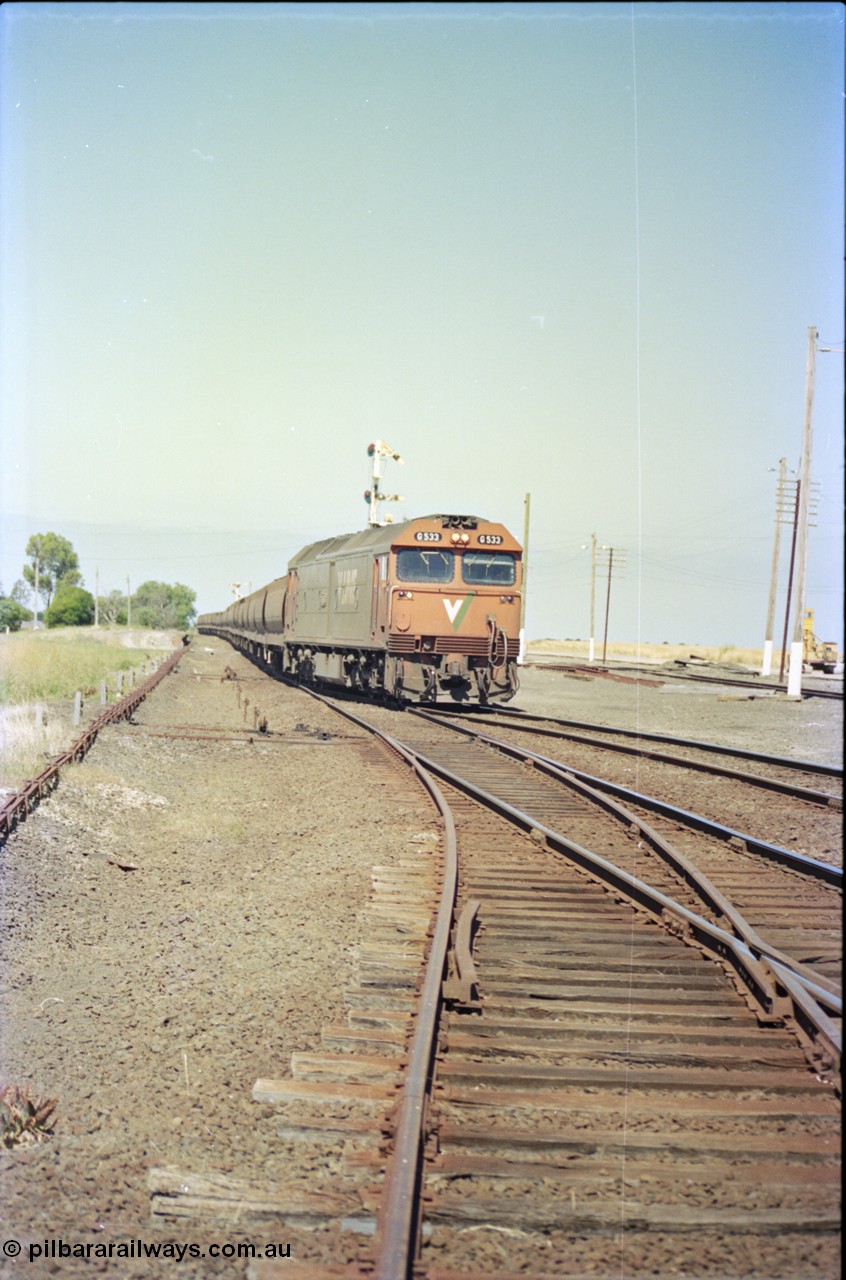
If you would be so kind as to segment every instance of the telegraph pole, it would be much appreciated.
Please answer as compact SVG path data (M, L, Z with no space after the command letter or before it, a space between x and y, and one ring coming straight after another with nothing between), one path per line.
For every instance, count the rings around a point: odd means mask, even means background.
M40 605L39 588L39 555L36 551L35 562L35 585L34 589L35 595L34 605L35 603L33 629L34 630L38 629L39 623L38 618Z
M603 647L603 665L605 665L606 660L608 625L610 605L610 597L613 563L614 548L609 548L608 567L607 590L604 634Z
M794 571L796 555L797 537L799 510L799 500L801 488L801 480L797 480L794 498L794 507L792 521L791 547L788 574L786 604L779 673L779 682L783 682L787 651L787 642L793 586Z
M127 585L127 627L131 627L131 604L130 581L129 575L127 575L126 583Z
M797 578L795 591L793 629L788 676L787 697L792 698L801 697L804 638L804 612L807 565L808 520L810 489L810 475L812 448L812 418L815 376L815 360L817 336L817 329L811 325L808 329L804 423L797 520L798 530L797 561Z
M606 604L602 661L604 666L606 660L608 628L610 605L611 584L615 563L618 570L625 568L625 557L626 553L624 549L604 545L599 548L600 553L607 553L607 581Z
M95 614L94 623L95 627L99 627L99 569L98 566L95 570Z
M528 571L528 559L531 494L526 493L524 499L524 531L523 542L520 622L519 647L517 661L519 666L524 663L526 650L525 633L526 589Z

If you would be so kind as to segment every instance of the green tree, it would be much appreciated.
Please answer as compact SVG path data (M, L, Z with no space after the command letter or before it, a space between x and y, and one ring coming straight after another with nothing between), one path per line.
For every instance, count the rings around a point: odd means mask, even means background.
M14 631L19 630L26 613L14 598L0 595L0 629Z
M127 620L126 595L114 588L108 595L98 597L99 622L106 625L125 624Z
M93 621L95 609L94 598L89 592L78 586L72 585L63 585L55 594L44 616L47 627L88 625Z
M30 589L25 582L19 578L14 584L9 594L10 598L16 601L22 607L26 609L31 593Z
M142 584L132 596L132 621L140 626L184 629L190 626L195 616L196 593L182 583L168 584L151 580Z
M77 555L68 539L52 532L45 534L35 534L29 538L25 553L31 562L22 566L25 581L34 589L36 584L36 563L38 567L38 587L40 597L49 604L55 592L62 586L80 586L82 582Z

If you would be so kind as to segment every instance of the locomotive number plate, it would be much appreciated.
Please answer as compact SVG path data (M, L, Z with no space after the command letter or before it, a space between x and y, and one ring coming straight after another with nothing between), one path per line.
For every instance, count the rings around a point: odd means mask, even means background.
M441 542L442 536L439 532L429 531L419 531L414 534L415 541L428 543Z
M478 541L480 545L498 545L502 543L503 539L501 535L483 533L478 536Z

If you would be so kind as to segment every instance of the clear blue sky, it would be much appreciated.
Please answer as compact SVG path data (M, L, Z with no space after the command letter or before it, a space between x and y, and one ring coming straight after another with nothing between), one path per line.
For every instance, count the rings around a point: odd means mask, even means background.
M2 250L0 578L7 592L20 575L27 535L52 530L72 538L89 589L157 578L193 586L201 611L224 605L233 580L256 587L282 573L289 557L310 540L364 526L369 441L383 437L406 459L388 468L385 485L406 495L396 519L440 510L499 518L522 536L525 493L531 493L529 636L586 637L588 629L591 536L627 551L627 570L612 592L611 639L762 645L766 618L779 457L800 463L808 326L818 327L821 346L843 348L843 6L834 3L330 5L12 4L0 8ZM817 526L811 533L807 598L821 635L842 641L843 354L817 354L813 473L820 486Z

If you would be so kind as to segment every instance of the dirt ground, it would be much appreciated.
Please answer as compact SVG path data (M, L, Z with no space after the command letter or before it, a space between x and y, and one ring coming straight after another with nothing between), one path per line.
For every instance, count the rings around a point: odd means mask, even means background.
M199 1253L236 1237L187 1227L176 1236L151 1224L148 1170L167 1165L261 1181L289 1181L310 1175L308 1152L296 1156L275 1137L272 1110L250 1100L255 1079L286 1074L292 1051L319 1048L322 1025L343 1020L342 993L353 977L373 865L397 862L434 820L423 799L378 808L367 782L361 739L306 695L268 682L225 644L198 642L129 723L111 727L0 851L0 1082L30 1083L34 1094L58 1099L58 1124L50 1140L0 1151L0 1277L83 1277L244 1276L244 1262L179 1255L192 1244ZM795 702L685 685L662 686L579 678L527 667L516 703L528 710L707 739L833 763L842 757L842 704L820 700ZM221 731L219 743L151 735L198 724ZM281 739L242 741L257 708ZM295 1233L275 1231L255 1242L298 1245ZM138 1249L152 1245L172 1250L157 1261L138 1258ZM229 665L243 680L220 680Z

